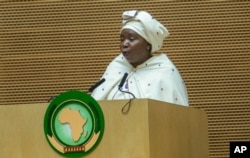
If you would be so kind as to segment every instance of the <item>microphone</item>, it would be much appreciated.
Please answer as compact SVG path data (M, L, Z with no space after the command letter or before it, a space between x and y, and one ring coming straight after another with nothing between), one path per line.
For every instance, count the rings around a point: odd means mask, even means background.
M99 86L104 82L105 82L105 78L102 78L102 79L93 85L89 88L88 93L94 92L92 91L97 88ZM49 98L48 101L49 102L50 102L55 98L58 96L53 96Z
M95 89L99 86L104 82L105 82L105 78L102 78L102 79L93 85L89 88L88 92L93 92L94 90Z
M120 84L118 86L118 90L124 93L126 93L130 94L133 98L134 100L136 98L134 94L128 91L126 91L122 90L122 88L127 78L128 74L129 73L125 73L121 80Z
M127 78L128 74L129 73L125 73L122 78L120 84L118 86L119 90L122 88Z
M129 73L125 73L122 78L120 84L118 86L118 90L124 93L126 93L132 96L132 98L130 98L128 102L122 107L121 112L124 114L128 113L130 109L131 101L136 98L134 94L128 91L126 91L122 90L122 88L127 78L128 74Z

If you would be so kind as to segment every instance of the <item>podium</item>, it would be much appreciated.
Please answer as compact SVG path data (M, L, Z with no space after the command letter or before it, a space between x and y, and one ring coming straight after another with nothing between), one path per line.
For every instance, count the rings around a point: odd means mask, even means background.
M206 114L203 110L191 107L186 107L149 99L133 99L129 111L126 115L121 112L122 107L129 101L127 100L98 101L103 111L105 120L105 126L103 138L95 150L83 157L90 158L208 158L208 124ZM43 124L45 112L49 104L43 103L41 104L13 105L4 105L0 106L0 153L1 157L6 158L59 158L64 157L52 149L45 138Z

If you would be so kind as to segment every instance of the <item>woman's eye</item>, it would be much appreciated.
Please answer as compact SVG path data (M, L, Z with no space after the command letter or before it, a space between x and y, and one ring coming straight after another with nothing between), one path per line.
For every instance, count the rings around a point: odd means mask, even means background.
M133 37L130 37L129 40L132 41L136 38Z

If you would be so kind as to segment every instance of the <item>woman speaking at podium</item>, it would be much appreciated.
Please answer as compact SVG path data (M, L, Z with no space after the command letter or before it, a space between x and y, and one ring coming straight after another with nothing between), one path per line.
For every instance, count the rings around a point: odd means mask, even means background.
M108 66L102 77L102 78L106 80L93 91L92 96L97 100L131 99L132 98L148 98L181 105L188 106L188 96L185 84L178 70L165 53L156 53L161 49L164 40L169 34L168 29L147 12L143 11L132 10L130 11L125 11L122 15L122 26L120 34L120 53Z

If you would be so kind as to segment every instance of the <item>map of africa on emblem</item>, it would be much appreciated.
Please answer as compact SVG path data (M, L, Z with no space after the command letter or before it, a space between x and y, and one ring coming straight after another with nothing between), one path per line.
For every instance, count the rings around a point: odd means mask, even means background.
M55 150L66 157L72 157L85 156L90 152L95 149L100 142L102 138L104 130L104 117L101 109L98 103L89 95L85 93L80 91L72 90L73 91L68 91L61 94L54 99L52 101L48 107L44 119L44 130L46 138L51 146Z

